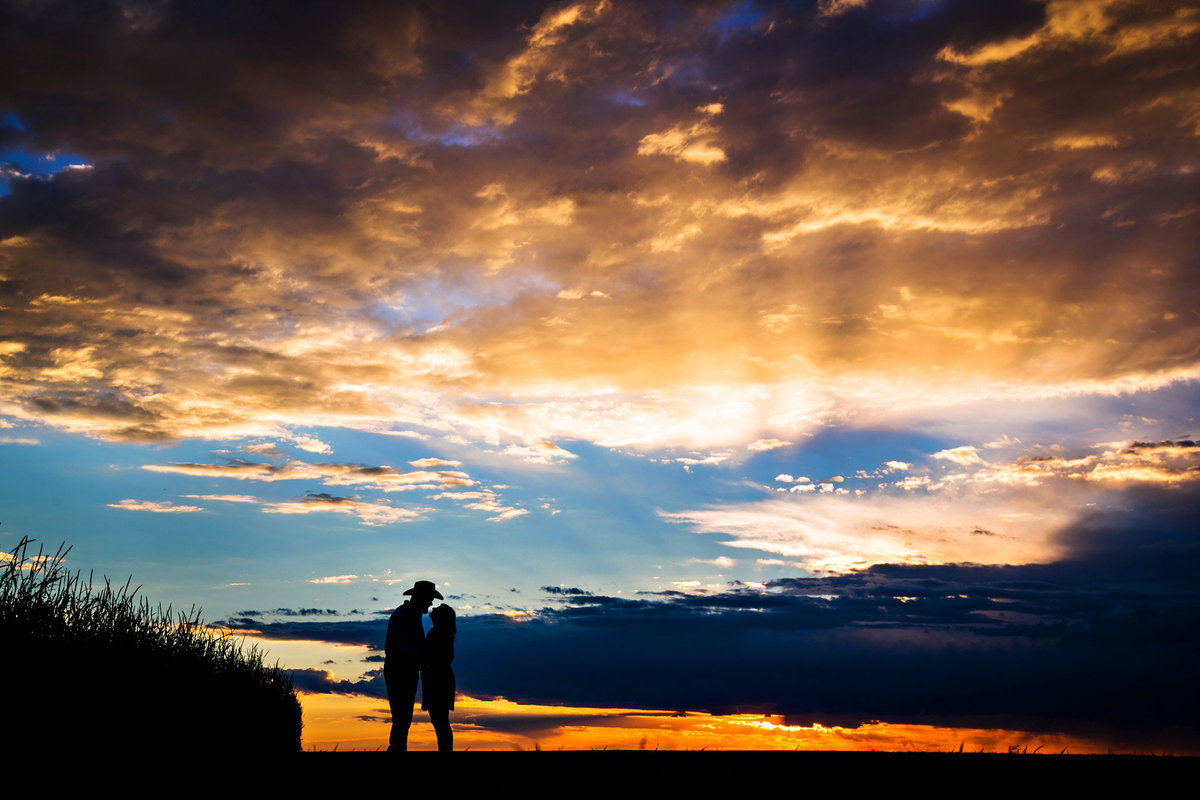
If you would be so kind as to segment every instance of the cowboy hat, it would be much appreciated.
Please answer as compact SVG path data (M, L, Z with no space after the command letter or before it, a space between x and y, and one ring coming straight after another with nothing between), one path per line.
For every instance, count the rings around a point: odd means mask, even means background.
M436 586L433 582L425 580L417 580L411 589L404 591L402 595L413 596L421 594L427 594L439 600L444 600L442 594L436 590Z

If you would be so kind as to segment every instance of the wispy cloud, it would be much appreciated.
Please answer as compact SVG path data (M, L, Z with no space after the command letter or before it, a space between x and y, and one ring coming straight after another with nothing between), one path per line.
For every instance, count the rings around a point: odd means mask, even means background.
M376 503L362 500L356 497L335 496L328 493L311 493L297 499L283 502L265 503L262 509L264 513L275 514L298 515L316 513L337 513L353 515L366 525L373 526L413 521L421 518L428 509L419 509L395 507L383 502Z
M664 520L687 525L697 533L723 534L722 545L788 557L813 572L844 572L879 563L1022 563L1048 560L1060 552L1052 534L1076 512L1042 507L1036 499L1011 497L1009 508L1031 509L1031 517L1014 520L1001 515L1001 510L977 495L920 497L882 495L869 498L817 492L792 498L723 505L677 512L660 512ZM1000 534L989 538L975 535L979 529Z
M209 494L205 495L193 494L181 495L186 498L221 502L250 504L254 504L262 502L259 498L248 495L226 494Z
M40 444L40 440L30 437L22 437L0 436L0 445L16 445L35 446Z
M793 442L771 438L756 440L747 445L747 449L753 452L763 452L788 446Z
M307 582L315 584L344 584L351 583L359 579L360 576L353 574L345 574L343 575L322 577L311 579Z
M467 473L455 470L420 470L404 472L388 466L369 467L360 465L332 463L310 463L292 460L280 465L244 461L233 459L223 464L177 463L158 465L146 465L142 468L154 472L201 477L226 478L266 482L301 480L314 480L328 486L357 486L391 492L447 487L473 486L475 482Z
M186 505L176 505L169 501L144 501L133 499L126 499L114 504L109 503L107 507L133 511L146 511L156 513L194 513L206 511L202 507Z

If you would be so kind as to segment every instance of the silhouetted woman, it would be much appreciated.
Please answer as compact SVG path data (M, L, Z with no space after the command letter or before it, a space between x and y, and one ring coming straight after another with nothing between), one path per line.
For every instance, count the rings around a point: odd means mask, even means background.
M429 713L430 720L435 730L439 752L453 752L453 736L449 721L449 712L453 710L456 690L455 678L451 663L454 657L454 641L456 633L456 614L452 607L442 604L428 612L432 626L425 639L425 652L426 664L421 673L422 691L422 709Z

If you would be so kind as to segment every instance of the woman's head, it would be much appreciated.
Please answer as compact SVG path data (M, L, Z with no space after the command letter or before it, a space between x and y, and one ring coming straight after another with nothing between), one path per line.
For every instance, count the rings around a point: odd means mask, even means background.
M456 632L456 614L453 608L443 603L432 609L429 613L430 619L434 627L448 630L452 634Z

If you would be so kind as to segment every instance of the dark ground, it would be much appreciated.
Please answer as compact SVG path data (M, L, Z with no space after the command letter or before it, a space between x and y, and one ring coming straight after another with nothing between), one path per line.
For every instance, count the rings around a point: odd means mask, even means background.
M990 796L1000 792L1015 792L1022 796L1080 797L1082 792L1103 790L1104 796L1126 791L1142 797L1158 789L1183 796L1200 796L1200 758L1160 756L1034 755L932 753L744 752L527 751L523 752L463 752L446 756L418 751L395 759L385 753L303 753L288 768L302 797L352 785L359 793L398 787L397 775L407 792L418 791L431 797L545 795L552 793L638 797L666 791L668 797L691 791L704 798L726 793L789 792L801 797L817 791L864 797L860 792L875 791L893 796Z

